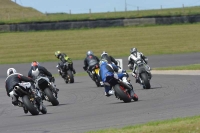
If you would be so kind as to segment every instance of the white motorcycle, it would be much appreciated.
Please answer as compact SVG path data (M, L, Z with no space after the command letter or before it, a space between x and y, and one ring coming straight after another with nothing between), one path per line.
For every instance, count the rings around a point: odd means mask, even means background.
M55 106L59 105L59 101L57 100L57 96L58 92L56 91L56 87L54 83L49 81L49 78L45 76L41 75L39 75L39 77L38 75L36 79L35 77L35 84L36 88L40 89L42 96L43 100L45 100L52 103L53 106Z

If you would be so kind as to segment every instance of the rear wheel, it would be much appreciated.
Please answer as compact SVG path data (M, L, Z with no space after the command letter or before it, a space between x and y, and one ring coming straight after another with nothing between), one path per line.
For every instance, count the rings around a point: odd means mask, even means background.
M36 104L35 107L33 103L32 103L27 95L24 95L22 98L24 104L28 110L32 115L38 115L39 113L39 111L37 107L36 108Z
M52 104L54 106L60 105L59 104L59 102L54 96L49 88L46 88L44 91L49 100Z
M130 102L131 102L131 97L129 93L125 90L123 86L119 86L119 84L118 84L113 87L117 96L119 97L119 99L124 101L125 103Z
M74 77L71 70L68 70L67 73L69 82L72 83L74 83Z
M142 84L144 85L143 88L146 89L150 89L150 81L149 81L147 73L143 73L142 72L141 77L144 83Z

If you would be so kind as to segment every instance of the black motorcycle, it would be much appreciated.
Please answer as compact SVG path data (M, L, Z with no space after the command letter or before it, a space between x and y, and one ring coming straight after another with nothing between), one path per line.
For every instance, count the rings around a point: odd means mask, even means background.
M30 89L26 89L29 88L30 88L31 84L28 82L23 82L25 83L20 83L14 87L14 89L16 93L21 99L21 102L19 99L20 104L19 106L24 108L24 112L26 113L30 112L33 115L38 115L39 113L40 112L44 114L48 113L46 108L41 102L42 102L41 99L37 98L36 99L35 93L37 93L32 91L34 90ZM41 107L42 105L42 109Z
M53 106L55 106L59 105L59 102L57 98L58 93L55 89L55 87L54 83L49 81L49 78L43 75L40 75L36 77L35 80L35 86L41 91L43 100L45 100L52 103Z
M73 71L68 65L67 61L66 63L63 64L63 68L60 68L59 64L57 65L57 69L59 69L61 77L65 80L66 83L74 83L74 75L72 71Z
M103 83L100 78L99 72L100 70L99 65L96 65L89 67L89 71L88 69L87 72L90 77L95 83L97 86L98 87L103 87L104 86Z
M152 77L152 75L150 71L150 67L147 65L143 59L139 59L134 63L136 63L137 67L136 65L136 69L135 71L138 78L138 83L142 85L144 89L149 89L151 88L150 81Z

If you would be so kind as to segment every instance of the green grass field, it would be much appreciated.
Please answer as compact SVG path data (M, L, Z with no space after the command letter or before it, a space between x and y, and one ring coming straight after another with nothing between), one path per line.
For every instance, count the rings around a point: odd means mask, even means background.
M73 10L72 9L72 14L68 13L62 13L52 14L46 15L48 14L43 14L40 12L30 7L24 7L20 6L9 0L0 0L0 24L10 23L31 22L55 21L70 20L76 20L74 21L81 20L88 20L107 19L128 18L148 17L157 16L170 16L191 15L195 15L200 14L200 6L192 7L184 7L168 9L148 10L131 11L123 12L115 12L95 13L89 13L89 9L88 8L88 13L82 14L73 14Z
M0 52L1 56L0 60L0 64L30 62L34 60L37 60L41 62L48 61L56 61L56 58L54 56L54 52L58 50L62 52L66 52L72 59L84 59L85 55L88 50L92 50L96 56L100 56L100 53L104 50L115 57L124 57L129 55L129 51L131 47L137 47L139 51L143 52L146 55L175 54L181 53L185 53L200 52L200 46L199 44L200 40L200 24L187 24L183 25L158 26L138 27L126 27L104 28L89 29L71 30L53 31L31 32L0 33L0 41L1 39L0 47L1 51Z
M149 122L149 123L132 126L128 126L123 128L118 129L114 128L101 130L95 131L91 131L86 133L200 133L200 116L193 116L195 117L178 118L170 120L161 121Z

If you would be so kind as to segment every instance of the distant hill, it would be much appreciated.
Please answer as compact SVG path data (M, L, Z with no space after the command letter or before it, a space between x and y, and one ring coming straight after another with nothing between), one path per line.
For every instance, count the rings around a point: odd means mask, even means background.
M26 18L26 19L32 17L30 18L35 17L45 16L45 15L38 11L30 7L23 7L15 3L10 0L0 0L0 19L2 20L6 20L13 19L11 20L15 19L17 20L21 19L22 20Z

